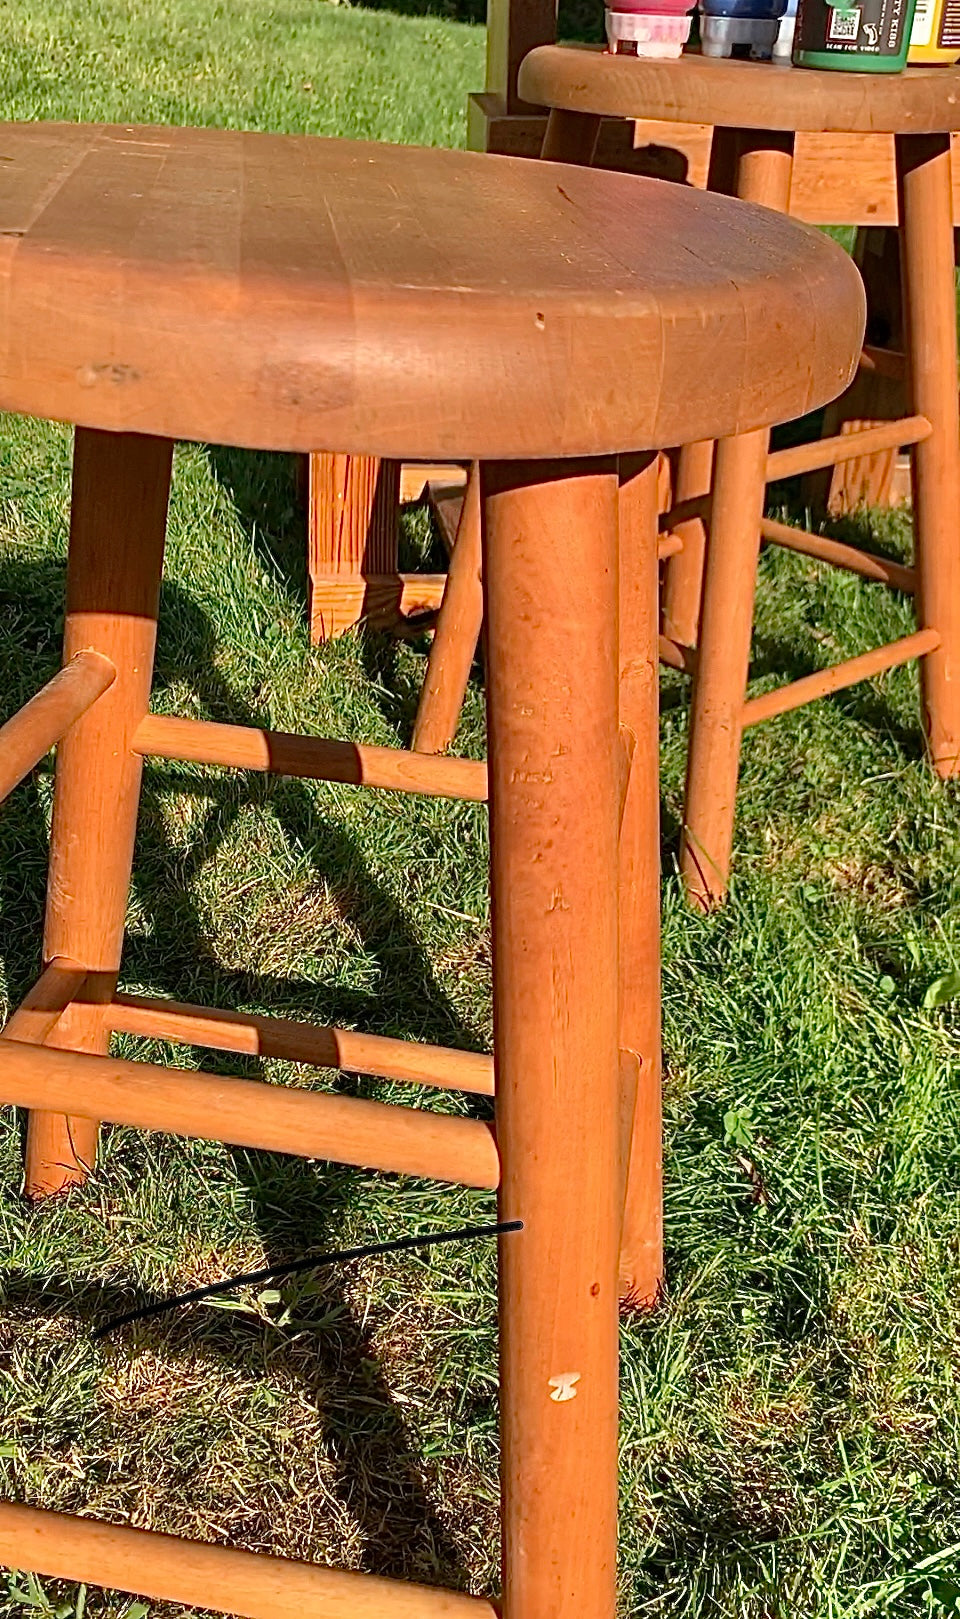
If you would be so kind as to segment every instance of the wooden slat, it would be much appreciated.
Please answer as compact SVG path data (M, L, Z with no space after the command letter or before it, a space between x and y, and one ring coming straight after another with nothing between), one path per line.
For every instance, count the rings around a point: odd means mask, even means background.
M480 801L487 797L487 772L485 762L424 756L407 751L319 738L303 737L253 728L148 715L134 737L134 750L140 754L377 788Z
M761 534L764 539L780 546L848 570L872 581L883 583L910 594L915 591L915 575L913 569L881 556L865 552L830 538L794 528L771 519L761 521Z
M790 683L746 702L743 711L743 727L751 726L852 685L933 651L940 643L940 635L935 629L926 629Z
M0 1038L11 1039L31 1044L42 1045L52 1033L67 1009L80 993L87 976L87 970L76 963L59 958L50 963L0 1031Z
M0 1101L124 1125L381 1170L489 1188L498 1183L499 1165L492 1129L482 1122L350 1097L310 1092L249 1080L30 1045L0 1040Z
M493 1063L489 1056L291 1020L119 993L104 1015L113 1030L165 1040L367 1074L426 1085L492 1095L494 1090Z
M378 1619L495 1619L496 1608L486 1600L436 1588L233 1549L3 1502L0 1506L0 1561L6 1567L127 1592L146 1598L239 1615L247 1619Z
M0 800L6 797L61 739L70 728L112 684L116 677L116 670L111 660L92 650L85 650L78 653L32 698L0 728Z
M766 476L768 483L881 451L921 442L931 434L931 424L926 417L917 415L850 433L846 433L773 452L767 458Z

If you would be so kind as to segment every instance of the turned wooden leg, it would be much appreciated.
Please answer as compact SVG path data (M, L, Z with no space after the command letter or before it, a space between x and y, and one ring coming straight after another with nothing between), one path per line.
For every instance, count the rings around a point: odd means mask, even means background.
M665 562L662 597L663 634L682 647L696 647L698 633L706 539L706 526L702 518L695 517L676 525L674 531L682 541L682 549ZM682 447L679 457L674 504L709 494L713 475L714 443L708 440Z
M560 109L552 109L549 115L541 151L541 160L561 162L592 166L602 120L597 116Z
M621 462L619 512L620 545L619 586L620 728L629 734L632 758L621 818L619 849L620 1048L622 1066L633 1058L635 1089L620 1258L620 1291L626 1303L642 1306L655 1302L661 1290L663 1266L660 942L659 752L658 585L656 557L658 504L656 457Z
M485 545L497 1131L502 1164L500 1203L503 1218L522 1218L524 1231L501 1241L500 1276L503 1619L614 1619L616 1591L618 1305L617 1256L621 1206L618 1101L617 839L618 835L617 483L615 462L502 465L485 468Z
M698 635L706 541L706 526L702 518L696 517L677 525L674 531L682 541L682 549L666 561L663 574L662 601L662 622L664 635L682 647L695 647ZM674 498L675 504L709 494L713 478L714 441L700 441L680 448ZM713 131L707 181L707 190L727 195L736 194L740 148L739 130L719 127Z
M765 428L718 444L706 557L696 673L693 680L681 866L686 891L692 902L706 909L724 897L729 877L745 694L747 680L762 516L764 507L769 433ZM740 198L782 211L788 209L793 163L793 136L790 132L736 131L736 193Z
M110 996L119 969L143 763L130 749L130 739L149 706L172 451L172 444L162 439L77 429L75 440L64 662L86 647L100 651L116 665L116 680L63 740L57 754L44 950L45 963L63 956L101 975L100 993ZM33 1197L55 1192L81 1180L95 1159L98 1129L91 1120L33 1111L27 1124L26 1191ZM95 1014L77 1009L64 1020L50 1043L100 1054L107 1053L109 1037Z
M769 432L762 430L718 443L709 542L707 551L697 664L693 679L680 868L689 899L706 909L724 897L729 876L746 686L748 673Z
M481 576L481 503L479 467L472 466L448 571L447 580L414 725L412 746L415 751L439 754L452 746L483 621L483 600Z
M949 135L897 136L896 155L902 264L904 331L911 410L929 418L933 430L929 438L913 447L912 468L918 626L935 628L941 636L940 646L921 661L921 681L928 750L935 770L944 779L960 771L960 416L958 412L957 355L950 155Z
M398 616L401 584L398 568L397 533L401 464L372 457L328 454L309 456L308 555L311 639L316 643L340 634L365 616Z

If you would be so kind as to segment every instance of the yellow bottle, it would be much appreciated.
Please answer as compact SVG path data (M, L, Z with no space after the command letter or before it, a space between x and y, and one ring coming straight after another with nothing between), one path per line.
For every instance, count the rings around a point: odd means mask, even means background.
M960 0L917 0L907 59L909 64L954 64L960 56Z

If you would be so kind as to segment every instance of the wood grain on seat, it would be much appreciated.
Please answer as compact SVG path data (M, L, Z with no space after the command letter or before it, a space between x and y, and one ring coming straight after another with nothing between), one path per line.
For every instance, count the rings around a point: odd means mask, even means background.
M943 133L960 129L960 67L910 67L901 73L884 75L800 69L687 54L675 60L657 61L607 53L596 46L541 46L524 58L519 77L520 94L529 102L573 111L624 117L767 130L904 134Z
M835 396L851 376L862 336L862 292L855 268L835 245L795 222L717 197L634 177L474 154L223 131L34 124L0 126L0 407L104 429L303 451L323 446L391 457L490 459L603 454L728 434L795 417Z

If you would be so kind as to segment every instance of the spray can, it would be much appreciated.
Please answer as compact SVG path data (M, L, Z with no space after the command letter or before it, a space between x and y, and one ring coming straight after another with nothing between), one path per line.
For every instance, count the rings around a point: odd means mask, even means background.
M617 54L630 54L644 58L678 58L689 36L695 0L609 0L605 7L606 29L609 52Z
M707 57L745 57L755 60L770 60L778 36L780 21L786 9L787 0L699 0L701 51Z
M960 56L960 7L955 0L917 0L907 59L908 63L931 64L954 64Z
M773 48L772 61L779 65L792 65L792 54L794 42L798 0L787 0L786 9L780 21L778 34Z
M915 8L914 0L816 0L799 0L793 58L795 65L820 69L835 69L860 72L899 72L905 67Z

